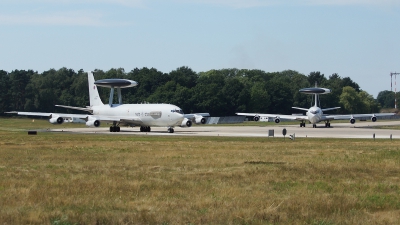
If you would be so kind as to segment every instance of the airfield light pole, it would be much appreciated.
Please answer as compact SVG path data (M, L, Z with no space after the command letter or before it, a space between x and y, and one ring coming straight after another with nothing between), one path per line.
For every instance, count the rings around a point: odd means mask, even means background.
M395 109L397 108L396 93L397 90L396 89L397 89L396 78L397 75L400 75L400 73L394 72L396 73L390 73L391 79L391 91L393 91L392 88L392 82L393 78L391 77L395 76L395 92L394 91L395 97Z

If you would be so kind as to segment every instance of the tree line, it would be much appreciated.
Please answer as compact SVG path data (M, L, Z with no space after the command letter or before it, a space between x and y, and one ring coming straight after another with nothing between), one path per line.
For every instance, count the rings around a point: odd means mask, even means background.
M326 108L338 106L343 107L335 113L366 113L379 112L381 108L393 108L395 96L392 91L381 91L376 100L349 77L340 77L337 73L327 76L319 72L312 72L306 75L290 70L279 72L266 72L261 70L231 69L212 70L197 73L188 67L181 67L168 73L164 73L154 68L136 68L128 72L122 68L106 70L94 70L95 80L114 78L120 78L133 80L139 83L137 87L122 89L123 103L167 103L174 104L182 108L185 113L208 112L213 116L232 116L237 112L272 113L287 114L298 113L291 106L307 108L313 104L312 96L299 93L299 88L314 87L317 81L318 86L331 89L331 94L321 95L321 107ZM53 69L39 73L32 70L16 70L9 72L0 69L0 112L15 111L20 111L78 113L76 111L55 107L56 104L83 107L89 105L87 73L82 70L76 71L66 68L62 68L57 70ZM99 93L104 103L108 103L110 90L106 88L99 88ZM115 95L114 102L118 102Z

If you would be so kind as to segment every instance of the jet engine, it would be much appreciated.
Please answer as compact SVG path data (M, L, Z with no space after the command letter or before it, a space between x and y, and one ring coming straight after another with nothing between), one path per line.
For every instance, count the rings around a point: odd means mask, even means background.
M60 117L54 117L50 119L49 118L49 122L52 124L62 124L64 122L64 118Z
M276 117L274 121L276 123L280 123L280 118L278 117Z
M371 121L374 122L376 122L377 119L375 115L371 117Z
M192 121L187 118L183 118L185 119L183 120L181 125L179 126L182 127L191 127L192 125Z
M350 121L351 124L354 124L356 122L354 118L351 118Z
M100 125L100 121L98 120L92 119L94 120L89 120L86 122L86 126L93 127L99 127Z
M260 116L259 115L255 115L254 117L254 121L256 121L256 122L260 120Z
M195 123L198 124L205 124L206 123L206 119L202 116L195 116Z

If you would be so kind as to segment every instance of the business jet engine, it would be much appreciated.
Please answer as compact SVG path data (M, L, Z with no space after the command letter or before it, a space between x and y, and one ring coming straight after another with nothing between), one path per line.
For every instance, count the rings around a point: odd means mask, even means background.
M64 122L64 118L58 116L54 116L56 117L53 117L50 119L49 120L50 123L53 124L62 124Z
M192 125L192 121L187 118L183 118L185 119L183 120L181 125L179 126L182 127L191 127Z
M260 120L260 116L259 115L255 115L254 117L254 121L256 121L256 122Z
M198 124L205 124L206 123L206 119L202 116L195 116L195 123Z
M350 121L351 124L353 124L357 121L353 118L351 118Z
M274 121L276 123L280 123L280 118L278 117L276 117Z
M99 127L100 125L100 121L95 118L91 117L88 117L88 119L86 123L86 126L93 127Z
M374 122L378 121L377 120L376 116L375 115L371 117L371 121Z

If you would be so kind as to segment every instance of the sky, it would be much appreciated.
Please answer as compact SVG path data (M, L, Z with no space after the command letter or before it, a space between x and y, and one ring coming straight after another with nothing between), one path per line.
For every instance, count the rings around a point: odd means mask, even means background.
M136 68L149 67L167 73L185 65L196 72L227 68L250 69L258 69L268 72L278 72L286 70L295 70L305 75L318 70L327 77L335 73L342 77L349 77L360 85L361 89L376 97L380 91L391 90L391 72L400 72L400 0L0 0L0 69L7 71L31 69L40 73L52 68L57 69L64 67L77 71L81 69L88 70L101 69L106 71L112 68L124 68L126 72ZM394 85L395 77L393 77L393 90L400 90L400 75L398 88Z

